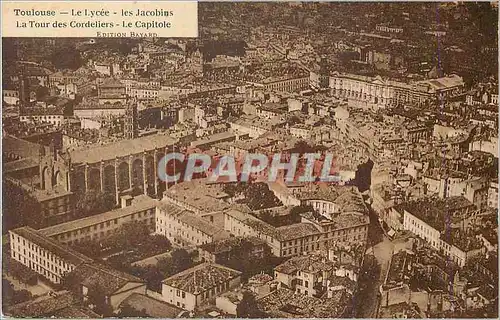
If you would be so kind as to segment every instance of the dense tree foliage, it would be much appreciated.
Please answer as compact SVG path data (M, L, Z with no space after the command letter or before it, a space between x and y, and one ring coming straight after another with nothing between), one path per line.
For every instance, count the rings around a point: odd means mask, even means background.
M176 249L171 253L170 257L159 259L156 265L142 266L132 266L126 271L136 276L145 280L149 289L154 291L161 292L161 283L164 279L189 268L195 266L192 255L188 253L185 249Z
M258 183L250 183L243 193L246 200L245 202L251 210L260 210L283 205L282 203L274 194L268 187L265 183L258 182Z
M263 312L259 310L255 297L250 291L244 291L242 299L238 305L236 311L238 318L262 318L267 316Z
M83 65L83 60L79 52L73 45L67 44L59 47L56 47L49 59L56 69L68 69L75 70L79 68Z
M113 310L111 306L106 301L105 289L100 286L102 285L97 285L89 289L87 295L88 299L88 303L92 308L95 312L105 317L109 317L113 314Z
M138 310L132 307L129 304L125 303L120 306L120 309L117 314L117 318L148 318L152 317L150 315L146 313L146 309L144 308L140 310Z
M14 228L28 225L36 229L40 228L44 226L41 217L41 207L39 203L29 192L13 182L4 178L2 179L3 185L3 200L2 204L3 222L3 226L2 231L4 234L9 230Z
M94 215L109 211L114 208L115 204L114 196L108 193L92 190L87 192L78 194L77 196L76 213L76 217L80 218Z
M15 290L13 285L7 279L2 279L2 305L4 309L7 307L32 299L32 295L29 291L25 290Z

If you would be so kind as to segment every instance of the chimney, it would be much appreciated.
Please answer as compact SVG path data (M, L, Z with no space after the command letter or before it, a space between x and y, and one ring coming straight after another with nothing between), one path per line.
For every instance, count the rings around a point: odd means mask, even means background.
M444 311L443 310L443 295L444 294L440 293L438 298L437 309L440 312Z
M24 77L24 72L21 76L20 82L19 95L22 108L23 107L25 106L26 100L26 80Z
M125 195L121 197L121 208L124 208L130 206L132 203L133 197L129 195Z

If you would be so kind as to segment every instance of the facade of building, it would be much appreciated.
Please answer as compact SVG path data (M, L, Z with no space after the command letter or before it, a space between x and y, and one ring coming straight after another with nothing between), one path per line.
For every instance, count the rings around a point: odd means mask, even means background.
M485 252L480 242L467 242L463 243L452 241L442 230L438 229L436 225L432 226L429 223L405 210L404 211L403 225L405 230L408 230L423 239L433 248L444 253L446 255L455 263L462 267L473 257ZM450 233L453 231L447 231Z
M306 296L319 298L331 296L334 290L339 289L348 290L352 295L357 277L357 273L353 271L355 268L346 268L341 266L336 262L328 260L325 256L305 255L292 258L274 268L275 280L283 284L298 294L302 294ZM343 288L336 288L339 284L338 278L344 278L344 284Z
M126 89L125 85L118 80L110 78L106 78L102 83L98 84L97 89L98 87L98 92L99 104L113 104L118 103L125 104L128 97L126 93Z
M41 107L26 109L22 109L22 111L19 118L21 122L36 123L48 123L52 124L57 127L61 126L66 118L64 113L64 109L62 108L51 106L46 107Z
M152 231L155 229L155 213L157 201L145 195L140 195L131 201L126 197L122 197L122 207L118 209L72 221L63 223L39 230L40 233L61 243L67 245L72 245L82 241L102 240L114 234L123 224L137 222L144 223L149 226Z
M241 272L216 264L204 263L181 272L162 281L162 299L166 302L186 310L192 311L205 304L211 299L239 285L241 281Z
M91 259L43 235L39 232L29 227L23 227L9 231L11 256L15 260L21 263L40 275L52 283L59 284L64 275L72 271L78 266L84 263L91 263Z
M498 208L498 179L496 179L491 181L488 190L488 207L493 208Z
M267 90L282 92L296 92L304 90L309 89L309 84L310 80L309 76L282 76L280 77L272 77L265 79L258 83L254 83L257 87L261 87Z
M175 244L182 245L191 245L196 246L213 242L217 240L224 239L229 237L229 233L220 227L210 222L210 220L203 218L174 204L166 202L161 202L156 209L156 233L166 237Z
M446 77L417 82L410 84L389 80L382 79L380 76L374 78L351 74L343 74L335 73L330 76L330 87L334 96L344 98L351 99L357 103L362 102L370 105L380 105L385 106L409 103L419 105L439 99L447 99L462 94L465 86L462 78L458 76L454 75Z
M282 257L289 257L317 251L325 251L331 248L352 244L366 244L369 220L368 216L361 214L342 214L330 220L326 219L322 219L318 220L313 217L303 218L303 222L280 227L274 227L260 220L249 214L235 210L228 210L224 212L224 228L235 236L255 236L266 242L275 256Z

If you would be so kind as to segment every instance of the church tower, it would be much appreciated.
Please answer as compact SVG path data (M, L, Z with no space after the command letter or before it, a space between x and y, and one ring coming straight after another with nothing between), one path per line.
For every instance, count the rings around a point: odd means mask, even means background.
M125 138L129 139L133 139L138 137L138 118L137 101L132 100L128 102L126 107L125 114L124 132Z

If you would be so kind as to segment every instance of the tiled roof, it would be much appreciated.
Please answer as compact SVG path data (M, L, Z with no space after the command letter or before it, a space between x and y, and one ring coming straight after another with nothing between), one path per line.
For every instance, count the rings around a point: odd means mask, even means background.
M313 255L306 255L304 256L299 256L293 257L285 262L275 267L275 271L283 273L290 274L300 271L311 273L315 273L321 271L334 270L336 263L328 260L324 257Z
M310 297L302 294L298 294L291 290L282 287L257 301L259 309L263 311L273 318L337 318L342 317L346 306L350 301L350 297L341 291L334 292L333 298L321 298Z
M217 240L212 242L200 245L199 248L203 250L211 253L216 254L224 252L228 252L232 250L237 247L248 245L256 245L265 244L264 241L256 237L229 237L231 238Z
M467 207L473 207L472 203L462 196L458 196L456 197L451 197L443 199L440 199L436 197L426 197L407 202L396 206L397 211L405 210L419 219L425 222L434 228L439 231L444 231L446 222L451 220L453 216L453 211Z
M174 306L139 293L133 293L121 302L120 306L128 305L136 310L140 311L144 310L148 315L154 318L176 318L183 310Z
M276 230L279 234L281 240L285 241L309 236L317 234L321 232L317 227L310 223L298 223L290 225L276 228Z
M340 286L338 287L343 287L352 292L355 290L356 286L356 282L352 280L349 277L345 276L341 276L333 275L328 278L329 283L329 287L335 287Z
M48 295L42 296L35 299L7 307L4 314L17 318L25 318L48 317L55 315L58 311L69 307L75 302L73 296L67 291L58 293L55 297Z
M112 78L106 78L103 82L98 85L101 87L125 87L125 85L120 81L116 79Z
M96 163L102 160L110 160L116 157L123 157L132 154L138 154L143 152L146 150L151 150L158 148L160 153L164 152L166 146L173 145L178 141L167 135L158 134L158 135L147 136L128 140L124 140L101 146L96 146L86 149L75 150L70 152L72 163Z
M174 204L165 201L161 201L158 205L161 211L166 213L168 215L174 217L178 219L189 226L194 228L208 235L212 236L221 232L224 232L223 228L221 228L211 223L206 219L196 215L191 211L186 210Z
M141 279L123 272L112 269L102 265L94 264L83 264L72 271L78 280L79 283L88 288L93 288L100 287L106 295L112 295L117 291L128 283L131 282L142 284L145 282Z
M208 179L193 179L195 180L182 182L173 186L166 191L166 195L170 198L186 203L191 206L202 212L209 213L226 209L230 205L219 199L227 196L227 194L223 192L221 185L217 184L211 184L207 183Z
M241 275L241 272L216 264L204 263L181 272L164 280L163 283L172 287L194 294L198 294L237 277Z

